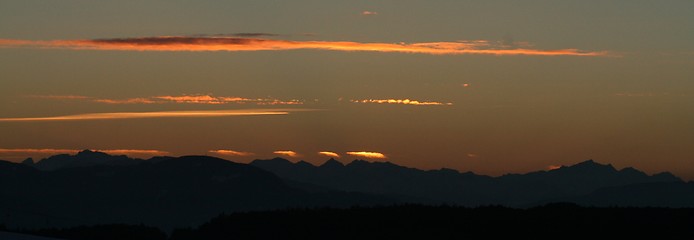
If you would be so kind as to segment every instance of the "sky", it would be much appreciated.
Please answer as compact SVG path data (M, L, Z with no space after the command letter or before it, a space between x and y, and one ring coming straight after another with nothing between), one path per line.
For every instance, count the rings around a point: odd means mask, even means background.
M426 169L448 168L493 175L549 169L590 159L620 168L632 166L650 173L669 171L686 179L694 179L694 4L690 0L646 1L534 1L387 0L365 1L257 1L165 0L155 1L2 0L0 10L0 159L14 161L90 149L145 158L157 155L211 155L239 162L278 157L320 164L331 157L346 163L358 158Z

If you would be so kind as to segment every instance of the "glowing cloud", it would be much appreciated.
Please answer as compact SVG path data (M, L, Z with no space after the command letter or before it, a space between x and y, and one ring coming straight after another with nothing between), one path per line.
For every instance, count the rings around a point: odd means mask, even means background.
M452 103L448 103L431 101L422 101L406 99L366 99L362 100L350 100L350 102L355 103L366 103L389 104L396 104L413 105L430 106L443 105L450 106L448 105L453 105Z
M322 151L317 153L320 155L328 156L330 157L339 158L340 156L340 155L334 152L326 151Z
M144 98L131 98L129 99L124 99L120 100L114 99L95 99L93 100L94 102L112 104L148 104L157 103L157 102L150 99Z
M299 156L299 154L293 151L287 150L277 150L279 151L274 151L273 153L281 155L284 155L290 157L295 157Z
M95 151L102 152L113 155L144 155L161 156L169 154L169 152L156 150L148 150L128 149L115 149L111 150L92 150Z
M71 153L75 153L79 152L79 150L69 149L53 149L49 148L47 149L0 149L0 154L16 153L25 154L37 154L35 153L44 154L58 154Z
M168 103L191 104L211 104L215 105L220 104L232 104L230 103L243 104L270 105L302 105L303 101L294 99L288 100L283 100L271 98L248 98L225 96L219 97L208 95L188 95L172 96L168 95L166 96L159 96L140 98L118 99L111 99L89 98L91 101L100 103L113 104L161 104Z
M248 152L237 151L231 150L211 150L208 152L221 155L232 156L249 156L254 155L254 153Z
M231 37L197 37L175 36L156 36L154 37L103 39L79 40L59 40L43 41L0 39L0 47L11 48L27 48L93 50L130 51L273 51L306 49L319 50L408 53L440 55L455 55L472 54L495 55L575 56L608 56L607 52L582 51L577 49L561 49L551 50L533 49L528 46L521 46L514 49L504 45L484 40L445 42L402 43L366 43L347 41L302 41Z
M366 16L378 15L378 12L370 11L364 11L360 14Z
M547 170L555 170L560 168L563 166L555 165L551 165L547 167Z
M347 152L346 154L354 156L356 156L370 158L384 159L388 157L382 153L376 152L370 152L360 151L358 152Z
M0 118L0 122L11 122L34 121L57 121L80 120L97 120L120 119L154 118L170 118L193 117L214 117L237 116L271 115L286 115L291 112L306 111L314 111L311 109L246 109L244 110L212 110L190 111L170 111L148 112L124 112L102 113L97 113L70 115L63 116L47 117L8 118Z

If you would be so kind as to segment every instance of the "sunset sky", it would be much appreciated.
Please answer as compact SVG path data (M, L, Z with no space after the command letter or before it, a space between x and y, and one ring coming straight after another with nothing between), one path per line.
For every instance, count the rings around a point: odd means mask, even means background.
M145 158L157 155L212 155L239 162L276 157L319 164L332 157L346 163L358 158L426 169L449 168L491 175L528 172L593 159L619 168L631 166L653 173L667 170L686 179L694 179L694 1L597 1L468 1L450 0L306 1L180 1L2 0L0 4L0 159L16 161L90 149Z

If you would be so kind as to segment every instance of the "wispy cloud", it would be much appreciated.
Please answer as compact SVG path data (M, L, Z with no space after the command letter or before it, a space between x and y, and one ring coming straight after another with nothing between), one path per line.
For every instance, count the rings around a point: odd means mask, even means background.
M243 157L244 156L251 156L256 154L249 152L238 151L230 150L211 150L208 152L221 155L232 156L239 156Z
M180 96L159 96L151 97L151 99L167 101L167 102L182 103L209 104L223 104L232 103L247 104L245 103L260 105L299 105L303 104L303 101L294 99L288 100L283 100L271 98L254 98L232 97L217 97L209 95L184 95Z
M8 149L2 148L4 149L0 149L0 154L15 153L31 153L52 154L74 153L80 152L78 151L80 150L68 149L54 149L50 148L44 149L33 149L29 148L21 149Z
M309 49L318 50L380 52L413 53L421 54L446 55L481 54L488 55L524 55L547 56L607 56L608 52L584 51L571 48L550 50L536 49L524 47L510 48L491 41L481 40L445 42L397 43L389 43L375 42L367 43L348 41L302 41L267 39L263 38L217 37L155 36L155 37L73 40L57 40L43 41L4 39L0 39L0 47L11 48L34 48L57 49L90 50L135 51L271 51Z
M94 102L110 104L149 104L158 103L157 101L147 98L131 98L127 99L93 99Z
M214 117L237 116L271 115L285 115L291 112L306 111L315 111L312 109L243 109L241 110L210 110L188 111L166 111L144 112L123 112L101 113L94 113L70 115L49 117L35 117L13 118L0 118L0 122L15 122L38 121L58 121L81 120L98 120L121 119L154 118L168 118L201 117Z
M361 15L368 16L378 15L378 12L372 11L363 11L362 10Z
M299 155L298 153L290 150L277 150L272 153L282 155L290 157L298 157Z
M92 98L87 96L73 95L30 95L26 97L37 98L45 99L64 100L77 100L90 99Z
M377 152L358 151L354 152L347 152L348 155L363 157L370 158L384 159L387 158L385 154Z
M191 95L170 95L146 97L119 99L100 98L74 95L48 95L44 96L40 95L32 95L28 97L36 98L66 100L82 100L100 103L111 104L156 104L171 103L194 104L244 104L267 105L300 105L305 103L301 100L294 99L284 100L273 98L247 98L232 96L214 96L206 94L195 94Z
M350 100L350 102L355 103L365 103L388 104L392 104L415 105L420 105L424 106L429 105L429 106L446 105L446 106L453 105L452 103L439 102L433 101L422 101L407 99L365 99L361 100Z
M341 156L337 153L328 151L322 151L317 153L320 155L328 156L331 157L338 158Z
M149 150L129 149L125 149L99 150L92 150L106 153L113 155L145 155L160 156L167 155L170 153L169 152L157 150Z

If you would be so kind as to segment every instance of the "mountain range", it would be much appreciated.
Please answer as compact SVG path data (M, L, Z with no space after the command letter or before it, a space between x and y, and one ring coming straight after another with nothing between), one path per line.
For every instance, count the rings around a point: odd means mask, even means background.
M57 155L35 162L29 159L19 164L0 160L0 225L25 228L60 227L113 223L144 224L166 229L194 226L222 213L245 211L313 207L338 207L384 205L410 203L463 205L461 206L502 205L514 207L530 207L552 202L571 202L592 206L625 206L694 207L694 183L684 181L669 173L649 175L633 168L615 169L612 165L601 164L591 160L552 170L494 177L447 169L425 171L401 166L388 162L371 162L355 160L347 164L331 159L318 166L302 161L294 163L285 159L255 160L248 165L208 156L159 157L143 160L86 150L74 155Z

